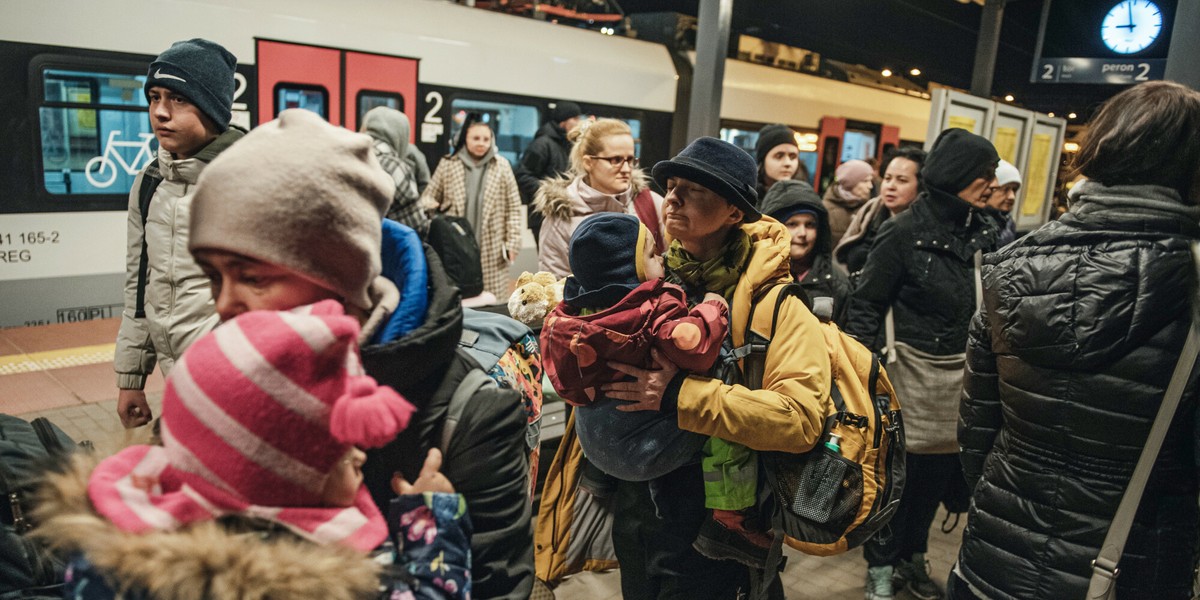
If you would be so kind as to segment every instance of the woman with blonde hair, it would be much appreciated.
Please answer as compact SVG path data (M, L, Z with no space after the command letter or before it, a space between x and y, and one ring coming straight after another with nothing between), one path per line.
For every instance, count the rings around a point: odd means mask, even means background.
M563 176L543 180L535 199L535 207L544 217L539 240L539 269L563 278L571 273L569 262L569 243L574 230L583 219L593 214L607 212L618 212L636 215L653 234L659 253L665 249L662 233L662 198L648 187L646 175L639 168L631 129L625 122L615 119L600 119L583 122L567 136L574 143L570 155L570 168Z

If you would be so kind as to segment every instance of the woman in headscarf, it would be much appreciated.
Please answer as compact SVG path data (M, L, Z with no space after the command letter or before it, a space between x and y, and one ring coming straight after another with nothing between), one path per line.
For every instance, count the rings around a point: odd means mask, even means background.
M826 191L823 202L830 216L830 224L835 246L839 243L849 225L852 215L872 196L874 171L869 164L864 161L855 159L843 163L836 169L834 182Z

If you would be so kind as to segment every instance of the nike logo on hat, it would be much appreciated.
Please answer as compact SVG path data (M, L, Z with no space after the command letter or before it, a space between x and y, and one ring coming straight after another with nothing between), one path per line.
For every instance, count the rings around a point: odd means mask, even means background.
M168 79L177 80L184 83L187 83L187 81L180 77L168 74L163 74L160 67L155 73L154 77L157 79Z

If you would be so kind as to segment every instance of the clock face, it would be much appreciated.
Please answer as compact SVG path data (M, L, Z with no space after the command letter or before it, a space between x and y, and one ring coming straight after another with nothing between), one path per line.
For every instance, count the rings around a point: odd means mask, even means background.
M1123 0L1110 9L1104 19L1101 28L1101 36L1106 46L1115 52L1123 54L1137 53L1149 47L1158 37L1162 28L1162 14L1158 6L1150 0Z

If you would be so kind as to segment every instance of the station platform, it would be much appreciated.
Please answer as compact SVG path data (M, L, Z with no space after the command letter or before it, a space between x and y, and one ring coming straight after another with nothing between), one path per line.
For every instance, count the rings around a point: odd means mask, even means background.
M117 392L112 360L119 319L105 319L75 323L0 330L0 411L27 419L46 417L76 440L91 440L100 453L108 454L136 441L145 430L128 432L122 428L116 413ZM817 557L804 555L784 547L788 560L782 579L789 600L858 600L862 598L866 564L860 548L835 557ZM570 600L615 600L621 598L619 572L585 573L570 578L555 590L555 598ZM959 549L964 520L949 534L941 533L940 527L945 514L940 510L930 533L928 558L932 579L943 584ZM154 415L161 414L162 377L157 373L147 382L147 395ZM911 596L901 591L896 597L900 600L909 600Z

